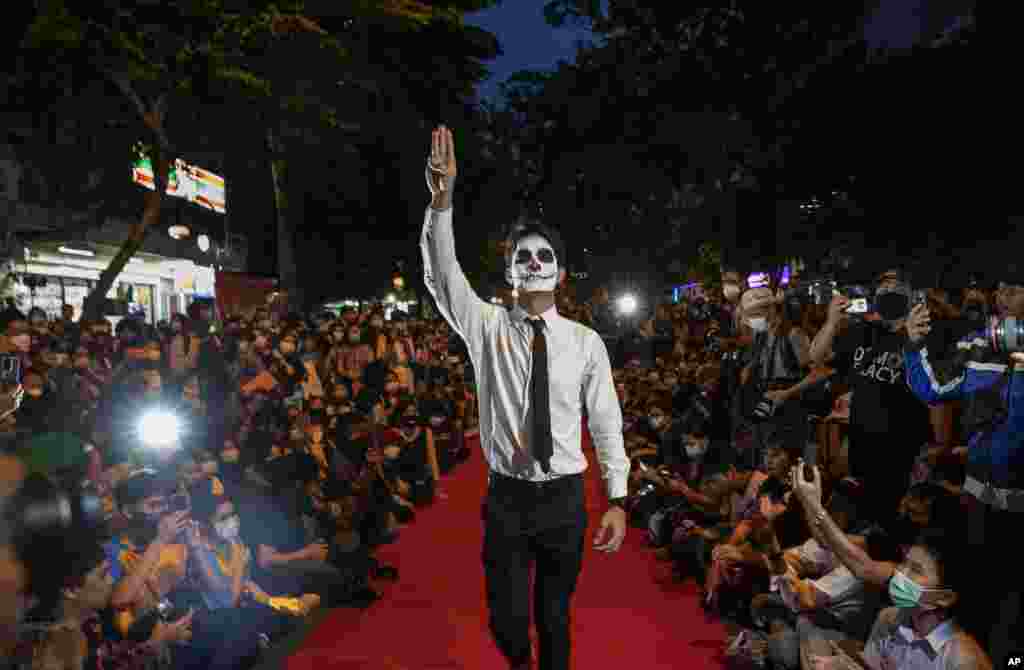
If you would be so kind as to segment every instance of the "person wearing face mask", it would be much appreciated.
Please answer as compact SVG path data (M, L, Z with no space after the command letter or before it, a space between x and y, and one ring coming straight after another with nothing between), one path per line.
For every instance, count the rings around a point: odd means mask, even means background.
M286 395L290 395L305 376L305 369L297 353L298 339L295 334L288 332L280 339L277 346L272 350L268 362L268 369L277 381L282 392Z
M879 277L877 304L880 321L852 321L845 311L850 302L845 296L836 296L830 303L827 322L811 344L811 357L816 366L830 366L841 377L848 377L852 394L848 432L850 474L863 482L872 494L863 501L874 509L866 511L868 518L881 522L892 512L906 489L914 463L922 448L933 437L928 406L916 397L905 378L904 347L907 341L906 317L911 313L910 294L905 279L896 269Z
M8 341L13 350L13 353L18 356L19 362L23 369L31 366L31 355L32 337L29 328L28 323L22 320L16 320L9 323L6 330Z
M47 428L58 409L55 396L49 389L43 376L36 372L30 371L24 375L22 384L25 390L25 396L16 414L17 424L20 428L42 432Z
M168 365L175 378L183 377L187 372L196 368L200 351L200 345L199 338L192 331L189 320L185 315L175 314L171 320L171 326L172 334L167 343Z
M399 495L416 506L423 506L433 502L440 477L440 471L433 430L428 426L423 425L415 399L411 397L403 397L392 416L392 426L397 432L396 441L399 447L398 457L392 461L393 483Z
M947 512L941 520L942 528L930 527L917 535L900 563L874 560L837 525L822 505L821 473L817 467L811 468L811 478L806 477L802 461L793 470L794 493L818 536L842 564L867 585L882 589L893 606L880 612L860 657L870 670L887 670L891 668L916 668L989 670L993 665L983 647L957 623L955 615L961 601L968 593L976 571L967 566L970 557L961 536L965 529L964 518ZM851 670L862 667L844 650L824 640L811 640L801 645L802 666L819 670Z
M754 344L749 354L749 362L741 373L742 420L748 422L753 432L755 448L752 457L760 457L764 446L778 434L791 449L801 451L809 449L807 414L801 403L801 393L815 381L816 377L807 373L809 362L809 338L798 325L790 321L778 300L776 293L769 288L751 288L741 298L744 318L755 334Z
M904 354L909 387L919 400L930 404L962 401L964 408L962 423L968 437L966 475L963 486L970 516L968 543L977 552L992 561L991 568L978 578L976 608L971 618L979 621L979 630L987 630L987 645L997 663L1016 652L1016 645L1024 634L1020 623L1024 584L1014 563L1016 552L1008 537L1019 524L1024 497L1024 482L1021 475L1024 456L1020 438L1024 403L1024 385L1020 372L1024 367L1024 354L1002 341L993 342L986 329L975 331L957 342L957 355L950 360L935 360L930 342L931 320L928 309L916 307L908 322L908 343ZM1005 268L1000 300L1007 313L1004 330L1013 333L1019 320L1024 318L1024 270L1018 264Z
M329 354L325 365L332 374L328 376L346 379L353 385L353 393L358 395L368 366L376 360L373 349L363 338L362 329L357 325L349 325L347 329L347 342L337 342Z

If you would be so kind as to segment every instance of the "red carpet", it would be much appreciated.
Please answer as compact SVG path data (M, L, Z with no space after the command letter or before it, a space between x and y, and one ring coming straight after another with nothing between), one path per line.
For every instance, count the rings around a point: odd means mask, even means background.
M288 670L505 670L505 665L488 632L481 553L482 532L481 505L486 483L486 467L479 452L442 482L442 488L450 497L422 512L396 543L379 551L380 559L400 568L401 581L383 588L384 597L365 612L345 609L330 614L288 661ZM639 530L630 529L625 545L617 554L607 555L588 547L574 603L574 667L578 669L619 668L650 670L677 668L719 668L725 632L720 624L707 622L698 604L695 584L673 582L669 566L657 562ZM591 515L590 538L595 532L606 503L593 451L588 452L588 505Z

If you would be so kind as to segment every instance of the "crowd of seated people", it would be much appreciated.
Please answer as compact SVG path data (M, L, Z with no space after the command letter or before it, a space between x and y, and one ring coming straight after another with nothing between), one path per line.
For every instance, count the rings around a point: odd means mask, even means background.
M831 303L788 308L784 293L772 287L749 287L735 275L726 275L722 292L657 310L662 338L673 344L635 357L614 373L624 416L625 443L633 464L630 483L631 523L647 535L653 552L682 580L695 580L707 615L728 623L726 662L730 666L815 669L992 668L992 659L1012 652L1014 632L999 634L1016 624L1000 618L1000 597L975 588L987 558L969 537L968 452L978 428L964 419L961 402L970 395L962 380L975 369L961 358L986 315L1015 315L1020 306L1011 286L991 292L971 288L956 299L943 290L927 292L927 319L904 312L853 317L843 311L849 302L839 295ZM878 276L878 295L903 291L898 270ZM654 318L642 327L640 337L656 347Z
M85 322L7 311L0 352L18 360L21 384L0 387L0 397L25 396L0 415L6 447L0 461L0 493L14 511L72 481L99 501L101 522L49 543L11 541L27 570L22 644L1 651L25 668L180 667L246 668L319 607L370 606L378 597L375 581L398 578L397 570L374 559L374 548L394 541L425 505L444 503L443 477L467 457L478 428L472 371L463 348L442 321L390 320L373 308L308 319L262 311L211 326L211 313L198 306L154 330L137 320ZM1020 592L1008 575L1014 554L1007 544L992 557L992 534L972 540L978 434L993 430L996 453L1011 441L1016 414L988 409L987 424L968 399L999 364L968 362L983 314L1024 316L1024 292L1012 284L995 291L927 292L928 320L901 312L849 316L843 298L794 310L772 287L751 287L729 273L720 292L662 306L619 339L613 376L623 412L625 445L633 465L630 481L630 519L679 580L696 580L706 614L729 622L726 662L776 668L985 668L1007 653L1015 631L993 599L996 589ZM139 432L140 419L157 408L180 418L180 435L153 447ZM606 292L590 305L559 297L563 315L609 332ZM904 292L905 280L894 270L877 278L878 295ZM68 558L55 579L47 579L47 552ZM1012 455L987 465L1013 471Z
M391 319L375 308L306 318L276 315L268 309L214 323L210 309L196 302L189 311L153 328L140 319L75 321L69 308L56 320L35 308L26 316L9 308L0 324L0 354L18 368L0 390L4 399L0 497L11 523L11 563L0 562L0 574L23 574L21 622L0 624L0 657L13 667L77 670L155 667L236 670L253 667L282 639L302 629L316 609L371 606L380 596L380 582L399 579L398 569L375 559L376 547L396 542L421 509L445 500L444 477L468 457L478 426L471 369L450 347L451 334L441 321ZM76 514L40 528L33 506L49 497L71 501Z

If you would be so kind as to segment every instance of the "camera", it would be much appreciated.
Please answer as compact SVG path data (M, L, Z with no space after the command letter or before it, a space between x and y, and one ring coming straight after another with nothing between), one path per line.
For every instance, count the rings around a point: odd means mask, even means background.
M717 319L720 313L716 306L707 302L700 297L692 302L687 309L687 316L690 321L704 322Z
M1007 317L1003 319L993 319L985 330L985 340L994 352L1005 354L1016 353L1024 351L1024 322L1014 317Z
M836 291L836 281L822 279L805 282L801 282L790 287L786 292L785 297L787 301L797 302L801 305L826 305L830 303Z
M79 468L67 468L53 478L36 473L28 475L21 483L17 491L0 503L0 543L10 543L18 560L28 571L28 590L34 603L33 617L46 619L59 602L64 584L84 576L92 567L89 563L90 549L98 551L104 525L103 504L93 489L83 483L83 474Z

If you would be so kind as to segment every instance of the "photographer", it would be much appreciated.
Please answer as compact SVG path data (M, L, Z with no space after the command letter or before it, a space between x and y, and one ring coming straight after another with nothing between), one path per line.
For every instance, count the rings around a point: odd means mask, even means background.
M958 342L959 355L952 361L938 362L931 360L925 339L931 330L930 313L924 306L915 307L907 323L908 339L904 357L909 388L924 402L935 403L961 399L966 403L963 422L969 432L967 475L963 490L970 494L969 538L979 557L987 562L987 568L976 573L977 602L979 606L971 618L979 632L988 631L988 647L997 663L1014 651L1012 645L1021 639L1021 601L1022 581L1016 561L1018 553L1013 545L1018 514L1024 507L1024 451L1021 447L1021 436L1024 426L1024 383L1019 378L1019 371L1024 362L1016 319L1024 319L1024 275L1010 276L1001 296L1009 316L996 326L974 332Z
M848 375L852 394L849 427L849 452L850 474L865 483L871 494L864 499L866 517L876 521L885 521L907 488L913 464L922 447L931 437L929 409L918 400L903 381L903 347L906 340L905 319L910 312L912 291L898 271L890 271L881 276L878 282L874 309L868 311L878 314L878 320L854 319L846 313L852 302L845 296L835 296L830 304L826 324L811 344L810 355L815 365L832 367L841 376Z
M773 439L782 439L788 448L799 453L807 448L807 414L801 403L800 394L816 380L813 376L804 374L810 363L809 351L810 345L808 336L800 327L789 320L773 291L768 288L752 288L743 294L742 305L744 318L756 334L749 362L741 374L743 419L753 422L756 456L763 452L763 446Z

